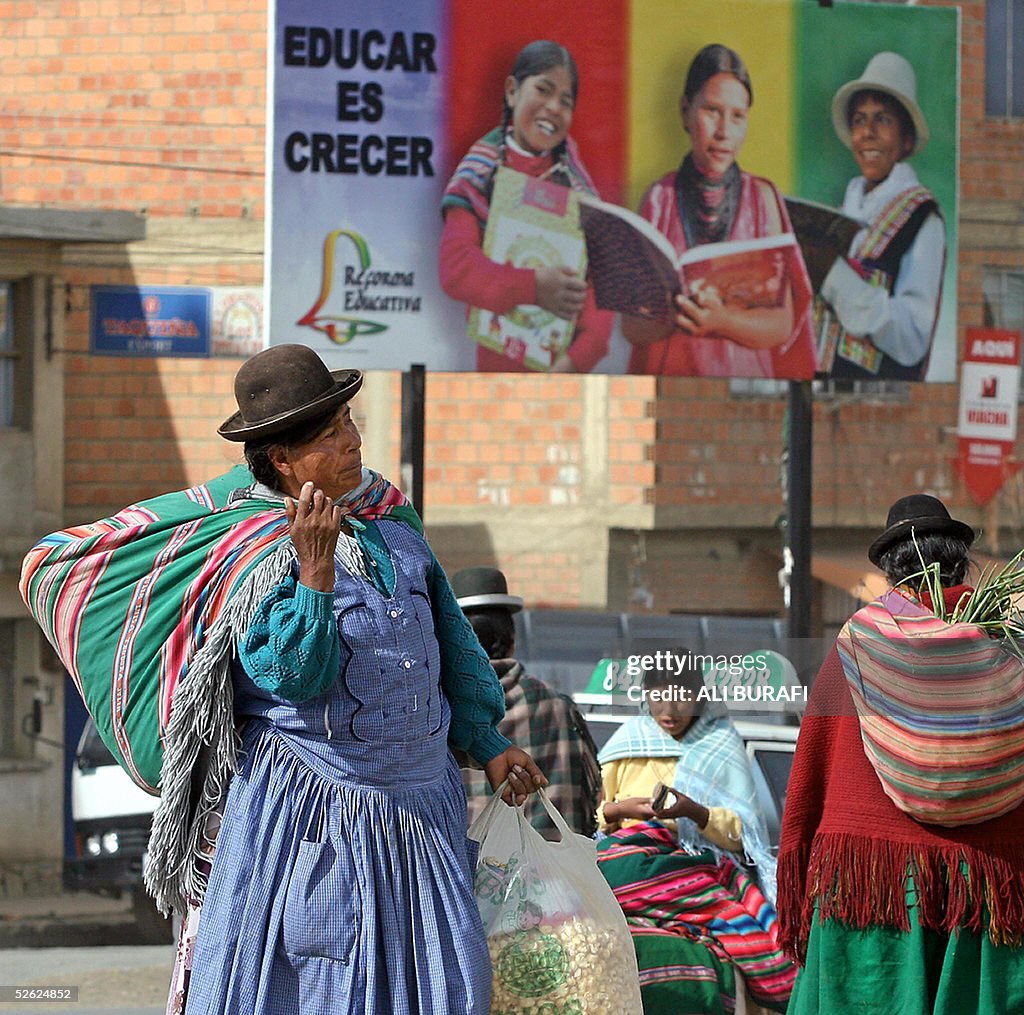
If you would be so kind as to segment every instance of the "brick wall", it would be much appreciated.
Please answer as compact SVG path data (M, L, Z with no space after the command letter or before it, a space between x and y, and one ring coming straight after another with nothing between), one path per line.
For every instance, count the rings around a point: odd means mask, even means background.
M516 377L466 374L436 374L428 379L425 482L430 510L458 506L531 507L572 505L580 502L582 477L582 380L571 377Z
M4 150L2 189L4 202L55 206L120 208L162 215L263 216L263 143L265 122L266 6L241 0L21 0L0 3L0 53L6 84L0 104L0 141Z
M66 505L70 520L88 518L163 489L202 480L237 460L237 450L212 435L232 407L231 383L238 361L107 358L88 355L88 297L90 284L259 284L262 276L263 150L265 124L265 5L238 0L39 0L0 3L0 52L6 76L0 107L0 202L146 212L149 239L128 249L66 248ZM434 375L428 378L426 505L432 536L448 568L491 560L506 568L517 589L534 603L597 605L610 595L608 575L625 570L620 558L638 531L664 532L660 551L646 565L659 609L680 606L680 594L748 607L757 600L777 606L772 566L750 556L774 541L774 526L785 505L780 473L786 399L733 397L725 381L611 377L600 399L583 378ZM910 489L928 489L948 499L959 514L979 520L951 466L958 395L955 385L915 386L906 402L817 401L814 411L814 520L819 527L871 529L892 499ZM1024 124L984 119L984 2L970 0L963 9L962 202L959 299L961 327L983 323L981 282L985 266L1021 267ZM357 415L373 435L374 464L396 475L399 449L399 378L391 376L380 399L356 404ZM723 532L736 531L713 558L694 549L669 554L668 544L695 529L712 549ZM1014 483L999 497L1004 524L1024 527L1024 497ZM732 587L722 584L722 559L732 560Z

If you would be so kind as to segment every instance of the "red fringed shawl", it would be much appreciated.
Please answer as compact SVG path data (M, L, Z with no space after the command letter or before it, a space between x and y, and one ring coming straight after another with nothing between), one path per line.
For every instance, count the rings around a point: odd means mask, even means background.
M909 931L911 915L906 898L907 872L913 869L917 900L915 915L922 925L947 934L960 927L986 932L995 944L1018 944L1024 936L1024 804L1004 815L976 825L951 828L921 824L897 809L885 794L864 750L858 721L837 651L833 646L818 675L801 730L788 789L778 861L778 911L781 929L780 942L790 955L803 962L816 903L821 921L833 917L858 928L882 924Z

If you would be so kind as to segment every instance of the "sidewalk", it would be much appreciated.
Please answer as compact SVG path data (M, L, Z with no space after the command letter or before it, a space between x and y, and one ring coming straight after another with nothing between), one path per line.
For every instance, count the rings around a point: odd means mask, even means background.
M170 922L160 923L154 908L151 920L147 912L143 921L136 918L131 897L126 894L119 899L112 899L85 892L66 892L55 895L0 898L0 949L153 944L171 943Z
M78 988L78 1002L0 1002L0 1011L40 1012L51 1011L79 1015L164 1015L175 948L168 944L156 946L0 949L0 967L5 984L28 986L73 986Z

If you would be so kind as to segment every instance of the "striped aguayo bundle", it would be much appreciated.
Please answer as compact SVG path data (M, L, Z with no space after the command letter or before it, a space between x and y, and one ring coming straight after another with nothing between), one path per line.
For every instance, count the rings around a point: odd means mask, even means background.
M286 516L279 502L236 495L254 482L247 468L238 467L206 484L163 495L125 508L112 517L45 536L28 554L22 566L21 595L72 677L105 743L135 782L150 793L159 793L164 737L180 682L194 664L202 663L229 603L240 613L245 605L236 595L259 564L277 555L276 565L265 568L260 590L249 581L245 603L258 598L286 573L292 559ZM373 518L405 503L403 496L382 478L365 470L359 500L350 513Z
M238 467L209 483L135 504L111 517L46 536L24 559L20 593L76 684L104 742L139 787L162 797L153 819L146 884L161 911L185 911L187 899L202 899L207 875L196 861L210 859L205 820L218 806L237 767L239 740L235 727L230 664L235 640L243 635L256 606L290 570L295 559L282 502L269 490L264 498L246 467ZM364 467L362 482L340 505L358 533L361 521L388 516L422 530L420 521L401 493L383 478Z
M991 638L981 627L967 623L946 623L919 603L894 590L855 613L838 636L837 647L859 719L865 752L886 794L898 808L919 821L948 827L976 824L1007 813L1024 801L1024 664L999 641Z

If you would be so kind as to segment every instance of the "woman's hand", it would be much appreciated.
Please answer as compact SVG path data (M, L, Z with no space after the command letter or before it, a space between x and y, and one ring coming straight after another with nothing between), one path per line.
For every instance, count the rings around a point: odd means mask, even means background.
M612 824L627 820L647 821L655 817L656 815L649 798L635 797L607 803L603 806L603 814L606 822Z
M674 322L679 330L693 337L710 337L730 340L744 347L757 350L770 349L787 342L791 336L793 325L792 294L787 287L781 305L774 307L760 307L744 308L732 304L725 306L716 287L708 286L687 296L676 296Z
M692 819L700 829L705 827L709 818L709 813L707 808L697 803L687 796L669 786L669 792L676 798L674 803L654 811L654 816L660 820L670 819L674 820L682 817Z
M535 270L536 304L542 308L559 317L568 320L576 317L583 308L588 285L571 269L564 266L539 268Z
M299 561L299 581L308 588L325 592L333 591L335 578L334 557L341 524L341 509L325 494L310 481L303 484L297 503L290 497L285 497L285 509L289 524L289 533Z
M517 746L511 746L485 764L484 769L492 790L496 791L507 778L509 785L501 796L507 804L521 805L529 794L540 788L548 785L548 781L529 754Z
M725 307L717 290L711 286L687 296L681 295L676 297L676 324L679 329L694 337L700 337L714 333L721 333L726 323Z
M578 372L573 362L567 353L563 353L555 363L549 369L548 373L574 373Z

